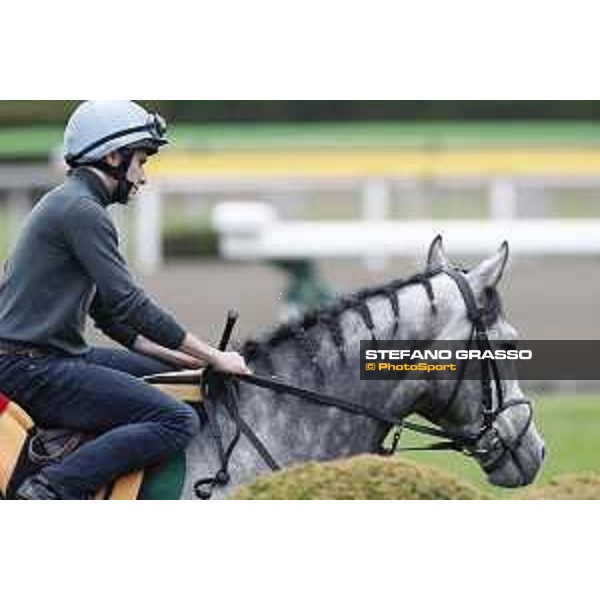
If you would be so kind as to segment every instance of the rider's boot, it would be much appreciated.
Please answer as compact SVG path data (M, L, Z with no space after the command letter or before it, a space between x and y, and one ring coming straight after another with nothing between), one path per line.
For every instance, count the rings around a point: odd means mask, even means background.
M24 480L15 493L15 499L20 500L59 500L64 498L55 490L45 476L41 474L37 474Z

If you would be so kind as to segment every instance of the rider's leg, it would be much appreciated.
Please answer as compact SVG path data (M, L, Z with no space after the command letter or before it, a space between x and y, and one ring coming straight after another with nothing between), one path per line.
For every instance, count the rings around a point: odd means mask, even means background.
M163 362L151 357L127 350L101 347L93 347L84 357L87 363L103 366L127 373L137 377L142 377L155 374L178 370L178 367Z
M55 359L44 359L36 364L34 359L24 370L31 380L23 387L18 401L40 426L50 428L59 427L94 433L105 432L56 464L43 469L41 474L63 498L79 498L88 496L107 483L124 474L141 469L158 462L184 448L198 431L198 417L194 410L130 375L104 367L90 364L82 359Z

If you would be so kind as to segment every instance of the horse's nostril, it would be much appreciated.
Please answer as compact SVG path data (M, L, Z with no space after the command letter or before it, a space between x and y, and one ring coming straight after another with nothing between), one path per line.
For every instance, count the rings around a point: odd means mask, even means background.
M542 460L544 460L545 456L545 446L543 445L542 444L541 455Z

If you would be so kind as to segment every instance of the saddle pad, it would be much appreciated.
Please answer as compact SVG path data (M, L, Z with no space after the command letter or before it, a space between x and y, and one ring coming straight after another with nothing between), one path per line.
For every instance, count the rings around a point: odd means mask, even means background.
M186 459L185 452L181 452L156 466L148 468L143 472L137 472L121 477L111 486L101 489L95 496L95 500L176 500L181 498L185 481L186 469Z
M5 498L20 458L27 443L29 429L33 428L33 423L24 411L5 396L0 393L0 492Z
M185 450L171 457L166 461L156 466L146 470L145 475L138 497L141 500L176 500L181 499L183 492L186 475L187 464Z
M110 486L101 488L96 494L94 500L134 500L138 499L138 495L142 484L144 473L140 471L121 477Z
M129 499L178 499L182 496L186 472L186 459L185 452L181 452L158 466L124 476L112 484L98 491L94 499L124 500ZM0 393L0 494L5 498L10 486L14 487L18 478L12 481L16 468L21 475L29 475L30 469L24 469L25 464L17 467L26 453L24 451L28 443L28 436L34 426L32 419L16 404ZM155 385L164 392L182 401L193 403L202 402L200 386L188 383L170 381Z
M202 370L200 371L180 371L163 373L145 377L142 379L147 383L155 387L165 393L181 401L192 403L203 402L201 389L202 377Z
M199 403L203 401L202 394L199 385L187 384L172 384L164 383L162 384L153 384L154 387L176 399L188 403Z

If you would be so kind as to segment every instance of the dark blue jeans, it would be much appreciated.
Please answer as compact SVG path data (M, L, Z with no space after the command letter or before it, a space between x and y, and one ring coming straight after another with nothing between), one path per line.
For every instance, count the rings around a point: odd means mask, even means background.
M152 465L183 449L199 430L199 419L194 410L140 380L141 376L175 369L156 360L124 350L95 348L82 357L47 356L40 359L9 355L0 356L0 390L27 411L41 428L65 428L99 435L57 464L45 468L42 473L64 498L80 498L92 494L101 487L120 476Z

